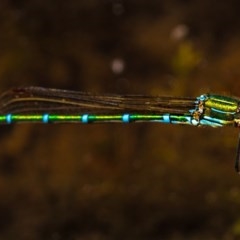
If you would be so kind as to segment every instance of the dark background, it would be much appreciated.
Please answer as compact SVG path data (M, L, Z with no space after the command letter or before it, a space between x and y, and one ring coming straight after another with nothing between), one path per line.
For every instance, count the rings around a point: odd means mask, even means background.
M76 240L129 239L237 239L240 235L240 178L233 169L239 130L233 128L211 129L186 126L140 123L138 124L99 124L94 125L66 124L53 125L29 124L0 127L0 239L51 239L55 240L68 239ZM104 93L136 93L194 97L206 92L240 96L240 31L239 0L217 1L202 0L188 1L172 0L164 1L128 0L87 0L83 1L1 0L0 5L0 87L1 93L11 87L36 85L41 86Z

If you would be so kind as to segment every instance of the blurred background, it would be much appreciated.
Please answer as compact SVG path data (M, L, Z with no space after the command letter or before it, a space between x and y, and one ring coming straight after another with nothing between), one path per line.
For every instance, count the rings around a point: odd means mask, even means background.
M0 239L51 239L55 240L68 239L74 240L131 239L236 239L240 237L240 176L234 172L234 163L239 130L232 128L214 129L186 126L139 123L135 124L98 124L94 125L68 124L51 125L29 124L10 126L0 126ZM173 96L188 96L193 97L208 92L240 96L240 35L239 0L219 1L197 0L190 1L176 0L161 1L131 0L74 0L62 1L22 0L0 0L0 92L19 86L39 86L101 93L136 94L151 94Z

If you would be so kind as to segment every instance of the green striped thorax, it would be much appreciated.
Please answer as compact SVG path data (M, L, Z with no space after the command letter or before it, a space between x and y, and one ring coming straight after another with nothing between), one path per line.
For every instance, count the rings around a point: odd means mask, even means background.
M198 102L203 104L203 115L202 115L204 119L210 120L213 122L221 124L222 126L227 125L233 125L239 128L240 124L240 99L236 98L228 97L220 95L210 94L203 94L205 95L201 95L198 99L200 101Z

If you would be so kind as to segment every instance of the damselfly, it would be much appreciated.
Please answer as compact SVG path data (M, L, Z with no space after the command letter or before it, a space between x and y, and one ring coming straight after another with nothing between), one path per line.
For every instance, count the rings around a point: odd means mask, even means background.
M154 122L174 124L181 124L197 126L205 126L216 127L231 126L240 127L240 98L230 97L213 94L204 94L196 98L171 97L136 95L115 95L111 94L105 95L97 95L89 93L74 91L54 89L50 89L39 87L26 87L22 88L16 88L8 91L0 96L0 124L7 124L25 122L56 123L71 122L80 123L86 123L119 122L125 123L138 122ZM239 140L235 165L236 172L240 172L240 135Z

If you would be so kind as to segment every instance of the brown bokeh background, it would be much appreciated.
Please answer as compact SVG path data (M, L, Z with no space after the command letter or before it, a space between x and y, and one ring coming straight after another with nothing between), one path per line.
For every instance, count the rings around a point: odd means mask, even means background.
M29 124L10 126L1 126L0 143L0 239L51 239L55 240L68 239L76 240L129 239L235 239L240 237L240 178L233 169L236 150L238 130L230 128L214 129L185 126L140 123L136 124L99 124L94 125L66 124L53 125ZM196 0L192 1L174 0L164 1L128 0L83 0L53 1L31 0L18 1L14 0L1 0L0 5L0 88L2 92L11 87L36 85L41 86L95 92L99 93L112 92L121 94L132 93L168 95L173 96L196 96L208 92L240 96L240 31L239 2L235 0L221 1Z

